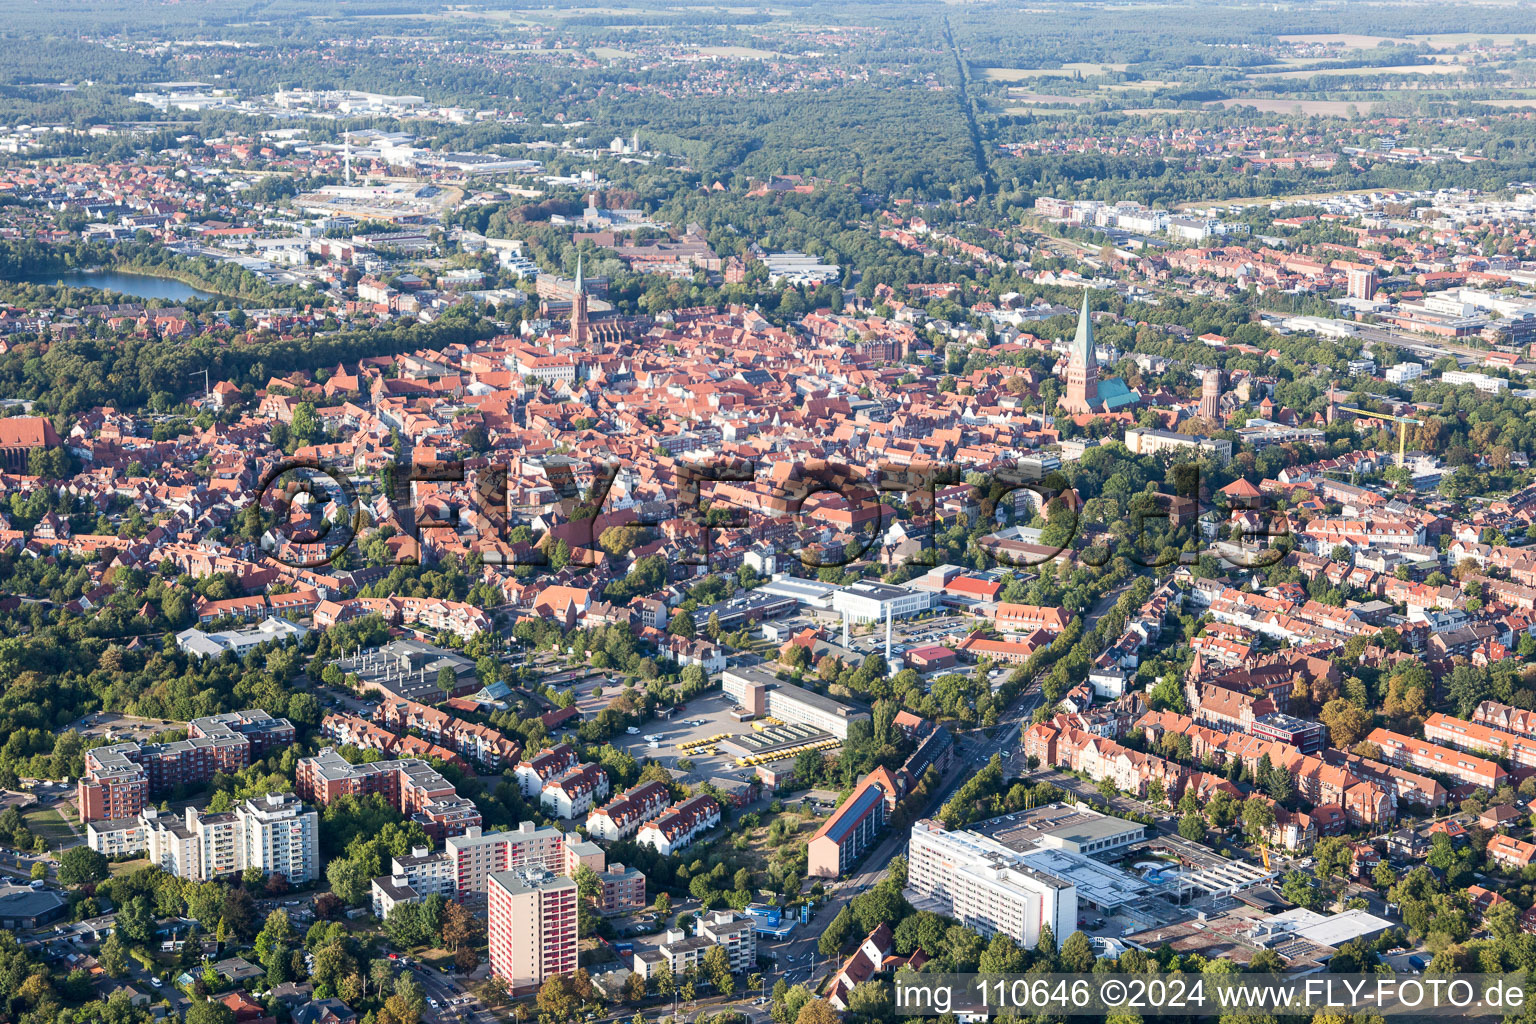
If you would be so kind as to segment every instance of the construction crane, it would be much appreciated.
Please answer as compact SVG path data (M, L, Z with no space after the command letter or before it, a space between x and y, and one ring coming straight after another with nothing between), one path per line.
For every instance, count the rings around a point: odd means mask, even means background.
M1397 457L1397 465L1402 466L1405 460L1406 438L1406 427L1411 424L1416 425L1422 424L1422 420L1376 412L1358 408L1339 406L1340 411L1353 413L1360 416L1398 424L1399 431L1399 445Z

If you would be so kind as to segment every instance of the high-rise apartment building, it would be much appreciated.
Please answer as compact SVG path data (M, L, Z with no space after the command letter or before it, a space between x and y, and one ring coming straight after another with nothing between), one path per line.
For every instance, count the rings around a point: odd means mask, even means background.
M145 809L139 817L149 861L168 873L198 881L207 881L255 867L267 874L283 874L292 885L306 884L319 878L318 815L293 794L272 794L244 801L233 813L206 814L190 807L179 817Z
M535 989L551 976L574 972L577 966L577 918L578 890L574 879L535 869L495 872L488 879L488 940L492 972L505 981L511 994L522 995Z
M239 849L237 856L241 871L254 866L267 874L282 874L294 885L307 883L319 878L318 813L292 794L269 794L263 797L244 801L235 811Z

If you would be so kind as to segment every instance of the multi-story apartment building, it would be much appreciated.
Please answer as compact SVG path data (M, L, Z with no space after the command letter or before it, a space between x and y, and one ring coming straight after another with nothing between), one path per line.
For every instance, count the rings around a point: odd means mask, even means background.
M616 841L627 837L637 831L642 823L659 813L672 803L669 788L660 781L652 780L630 788L612 800L588 814L586 824L588 834L598 839Z
M147 846L147 832L143 821L138 818L92 820L86 823L87 844L89 848L107 857L126 856L144 851Z
M445 841L445 851L451 863L458 895L485 893L490 874L534 868L552 873L563 873L566 863L566 837L556 828L536 828L532 822L523 822L515 829L485 833L478 826Z
M866 776L843 803L830 815L808 842L808 870L809 877L836 877L848 871L884 830L888 811L894 808L898 796L896 780L888 771L882 769Z
M518 996L534 990L552 975L573 973L577 966L577 886L573 879L534 869L499 871L488 878L488 941L492 973L506 982L509 992Z
M908 886L918 897L932 900L946 914L987 936L1001 932L1027 948L1035 948L1047 926L1058 944L1077 929L1077 893L1073 883L1028 866L1024 855L971 831L948 832L937 822L925 820L913 824L909 844Z
M267 874L281 874L296 886L319 878L318 814L292 794L271 794L242 802L232 813L205 814L189 806L180 817L145 809L137 821L150 862L165 871L183 878L206 881L256 868Z
M439 840L465 833L481 824L481 814L472 802L458 796L452 784L426 762L415 758L409 758L352 765L333 748L324 748L317 756L301 759L296 767L296 785L300 796L324 806L346 794L361 796L379 792L395 809L421 823L429 836Z
M748 915L728 910L720 910L699 919L696 933L725 949L732 973L756 967L756 930L754 920Z
M674 977L680 977L688 970L699 967L710 950L718 946L725 948L733 973L756 965L756 931L750 918L730 911L721 911L701 920L696 934L690 937L680 930L669 930L659 946L635 952L633 960L633 970L645 978L650 978L664 965Z
M639 845L649 846L666 856L685 848L698 836L721 822L721 808L713 797L701 794L674 806L640 828L636 840Z
M547 781L542 788L541 805L546 812L557 818L568 819L584 815L595 806L597 801L606 797L610 788L606 770L594 763L586 763L571 769Z
M1479 723L1469 722L1440 713L1434 713L1426 720L1423 727L1426 740L1447 745L1461 751L1472 751L1507 760L1510 765L1519 768L1536 768L1536 738L1505 732Z
M259 799L249 799L240 804L235 811L239 847L237 857L241 870L254 867L266 874L281 874L293 885L305 884L319 878L318 813L292 794L269 794Z
M643 909L647 904L645 874L636 868L629 868L619 863L613 863L597 873L602 887L599 894L591 899L592 907L599 915L608 916L630 913Z
M86 773L77 784L77 796L82 820L134 817L145 808L149 797L183 785L193 785L208 781L216 772L236 773L265 755L268 751L293 742L296 730L286 719L275 719L264 710L254 709L193 719L189 724L187 740L156 744L121 743L94 749L86 753Z
M545 748L531 758L521 759L514 772L523 796L530 799L541 797L544 785L552 779L576 767L578 763L576 752L570 745L561 743L551 748Z
M1508 780L1508 772L1496 762L1376 727L1366 739L1382 752L1382 759L1391 764L1410 767L1416 770L1447 776L1460 782L1473 784L1491 791Z

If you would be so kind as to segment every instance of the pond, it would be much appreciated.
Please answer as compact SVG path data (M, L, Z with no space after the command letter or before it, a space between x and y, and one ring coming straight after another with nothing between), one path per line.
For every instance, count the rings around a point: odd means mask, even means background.
M196 288L177 280L111 270L74 270L31 276L26 279L27 283L46 285L61 284L74 287L87 287L116 292L139 299L160 299L174 301L216 298L215 293Z

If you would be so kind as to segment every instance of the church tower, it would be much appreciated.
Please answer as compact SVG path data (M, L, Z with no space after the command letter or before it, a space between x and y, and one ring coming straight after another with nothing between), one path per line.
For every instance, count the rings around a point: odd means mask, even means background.
M1058 403L1061 410L1070 415L1082 415L1097 411L1100 405L1099 392L1099 378L1093 329L1088 303L1088 293L1085 288L1076 334L1071 346L1066 379L1066 392Z
M579 254L570 322L570 333L573 343L584 348L589 342L588 302L583 283L582 258Z

